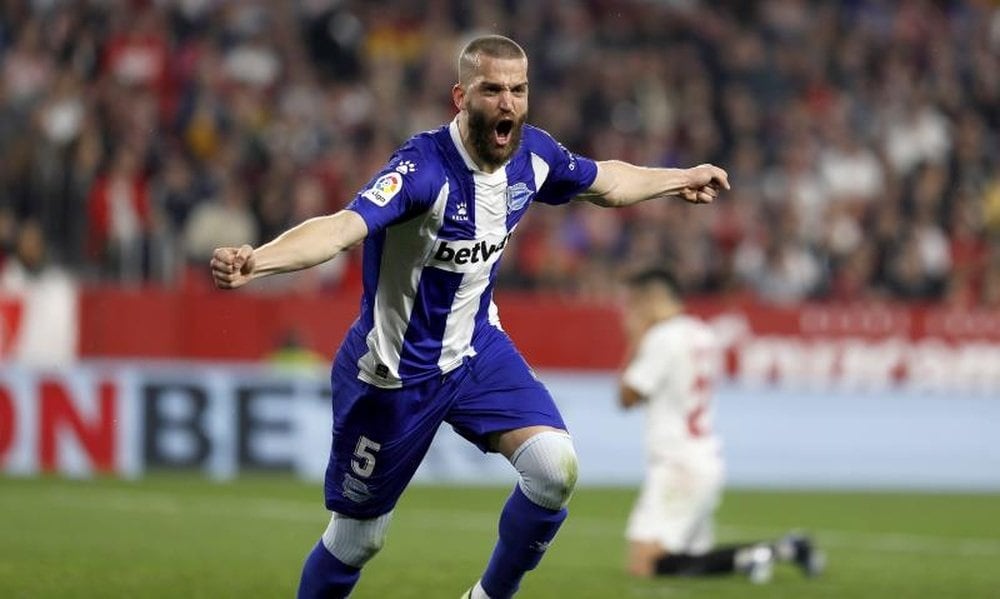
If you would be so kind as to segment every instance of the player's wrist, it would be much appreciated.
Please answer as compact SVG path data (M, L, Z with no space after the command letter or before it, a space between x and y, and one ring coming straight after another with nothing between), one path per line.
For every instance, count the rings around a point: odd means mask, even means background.
M666 175L664 180L663 187L664 190L661 195L668 197L683 197L697 186L695 184L696 178L695 173L693 168L672 168L668 169L664 169Z
M685 183L684 187L687 189L696 189L701 187L706 184L706 180L711 178L707 176L705 170L709 170L709 166L702 164L685 169Z
M266 267L258 250L260 249L247 245L249 252L243 266L241 273L246 279L247 283L265 275L268 274Z

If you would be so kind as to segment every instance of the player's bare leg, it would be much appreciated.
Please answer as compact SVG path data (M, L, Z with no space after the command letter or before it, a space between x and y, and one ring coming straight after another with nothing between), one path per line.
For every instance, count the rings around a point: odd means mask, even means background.
M655 569L656 561L667 553L658 543L631 541L628 547L628 554L626 568L628 573L633 576L640 577L652 577L655 573Z
M490 440L490 447L505 456L520 473L519 481L504 507L499 520L499 538L483 576L465 596L471 599L506 599L515 593L525 573L535 568L567 515L566 506L574 488L577 476L577 461L569 435L566 431L547 426L531 426L495 434Z

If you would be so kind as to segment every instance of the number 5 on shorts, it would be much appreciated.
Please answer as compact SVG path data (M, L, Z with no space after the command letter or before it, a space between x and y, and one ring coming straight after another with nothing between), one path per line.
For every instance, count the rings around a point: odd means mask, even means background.
M355 459L351 462L352 469L359 477L366 478L371 475L375 466L376 458L374 454L380 450L380 444L373 441L364 436L361 436L354 452Z

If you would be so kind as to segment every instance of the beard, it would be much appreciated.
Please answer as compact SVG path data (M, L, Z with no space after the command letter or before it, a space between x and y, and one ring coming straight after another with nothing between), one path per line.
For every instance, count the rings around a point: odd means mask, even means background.
M494 168L498 167L505 163L518 148L520 144L523 126L526 120L526 114L514 118L508 117L499 117L492 120L488 119L484 112L475 110L470 107L468 111L468 124L471 141L479 159L488 166ZM498 132L502 133L509 138L505 145L499 145L495 137Z

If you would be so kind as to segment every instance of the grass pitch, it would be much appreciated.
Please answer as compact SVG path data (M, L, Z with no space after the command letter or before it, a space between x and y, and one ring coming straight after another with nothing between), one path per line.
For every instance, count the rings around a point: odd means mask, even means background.
M293 597L302 559L326 525L319 486L286 479L255 479L223 484L188 477L153 477L139 482L0 479L0 598L140 597ZM633 580L622 574L622 532L634 490L583 488L574 496L570 517L539 569L528 576L518 597L594 599L720 597L892 597L1000 597L1000 496L896 493L729 492L718 518L720 541L773 537L797 526L809 529L829 556L829 569L821 579L807 580L791 567L777 567L772 583L756 587L739 577L704 580ZM357 599L456 598L479 576L495 539L495 521L508 489L412 487L400 503L384 550L368 567L354 595Z

